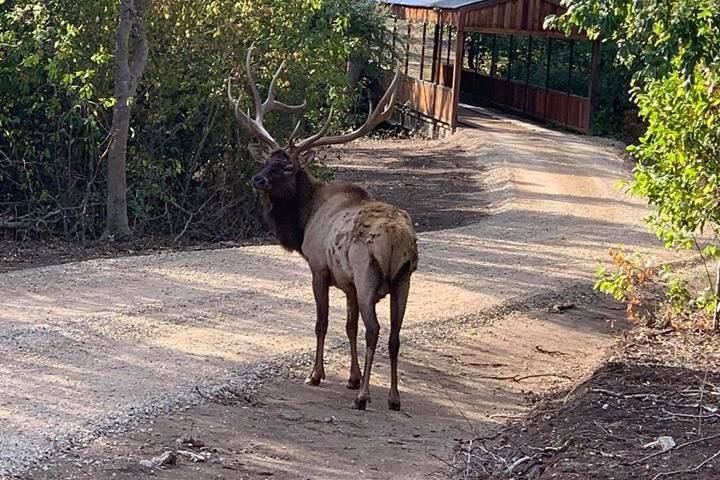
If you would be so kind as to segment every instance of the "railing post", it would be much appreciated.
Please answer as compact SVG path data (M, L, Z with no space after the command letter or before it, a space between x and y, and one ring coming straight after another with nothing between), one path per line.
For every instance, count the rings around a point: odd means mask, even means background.
M441 53L443 30L443 25L440 18L438 16L438 22L435 26L435 33L433 53L432 73L432 77L431 81L436 84L439 83L439 75L441 59Z
M589 110L588 127L588 135L593 135L595 114L597 110L598 98L597 93L599 81L599 68L601 59L600 40L593 41L592 52L591 67L589 91L588 93L590 106Z
M455 59L455 63L453 71L452 96L451 115L450 125L453 133L456 130L458 122L457 118L460 94L460 90L462 71L462 65L464 54L464 40L465 34L464 30L465 16L465 11L459 11L457 19L457 29Z
M408 76L409 70L410 49L411 35L412 31L411 30L411 21L407 20L407 33L405 53L405 75Z
M392 40L392 50L393 58L397 58L395 57L396 49L396 42L397 24L398 19L395 15L393 18Z
M571 91L572 74L573 70L574 62L575 42L573 39L570 43L568 74L566 93L565 116L565 128L568 129L569 106Z
M547 115L549 91L550 74L553 39L548 37L547 44L547 57L546 70L545 93L544 118L544 120L547 120Z
M495 77L497 74L497 34L493 34L492 47L491 65L490 72L490 77Z
M420 63L420 80L424 80L425 57L426 48L427 32L427 23L426 21L423 23L422 38L421 56Z
M528 106L529 84L530 74L532 58L532 49L533 37L529 35L528 39L527 60L526 70L525 93L524 105L523 108L526 113Z

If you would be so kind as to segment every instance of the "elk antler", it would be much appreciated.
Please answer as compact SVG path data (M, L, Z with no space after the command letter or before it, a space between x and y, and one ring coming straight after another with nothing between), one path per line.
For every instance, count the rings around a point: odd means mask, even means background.
M401 77L401 71L399 67L389 87L376 107L374 108L370 104L370 112L365 122L362 126L355 130L346 134L335 136L325 136L331 124L333 112L333 108L331 107L328 117L325 123L318 133L308 138L296 143L292 143L289 147L290 156L295 157L304 152L316 147L348 143L364 136L379 124L389 119L392 114L396 100Z
M255 113L255 119L251 118L249 114L242 111L239 99L235 99L232 94L232 77L227 78L227 93L229 102L234 108L235 117L240 125L254 135L257 140L266 147L272 150L280 150L280 145L265 128L263 124L265 115L269 112L275 110L287 112L300 112L306 107L306 102L300 105L289 105L276 100L276 83L285 66L285 61L282 62L272 79L269 87L267 99L263 102L260 97L251 67L255 44L253 43L248 50L245 64L247 80L253 98Z

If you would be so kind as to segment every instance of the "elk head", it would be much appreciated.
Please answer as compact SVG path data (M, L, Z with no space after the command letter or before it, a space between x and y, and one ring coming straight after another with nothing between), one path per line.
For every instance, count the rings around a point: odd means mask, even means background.
M370 112L364 124L355 130L348 133L334 136L326 136L333 118L333 108L331 107L326 121L321 129L315 134L299 141L296 137L301 125L299 121L290 137L288 145L282 147L264 127L264 119L266 114L274 110L286 113L298 113L305 109L306 103L299 105L289 105L276 100L276 83L285 66L284 60L270 82L267 98L263 101L260 97L252 71L252 56L254 49L254 44L248 49L245 67L248 85L253 99L255 115L251 117L249 113L244 112L238 99L233 97L232 88L232 79L228 77L227 86L228 100L233 108L238 125L254 136L260 147L253 150L253 157L264 166L261 171L253 177L252 184L254 188L277 198L293 198L295 189L297 173L305 168L311 152L314 148L347 143L366 135L379 124L389 119L393 112L401 77L399 67L388 89L376 107L370 106Z

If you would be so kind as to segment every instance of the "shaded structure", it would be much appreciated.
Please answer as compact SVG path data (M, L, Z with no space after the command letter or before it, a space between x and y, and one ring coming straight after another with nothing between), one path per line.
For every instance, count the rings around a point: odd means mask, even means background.
M393 45L404 50L404 65L406 80L401 92L400 100L414 120L452 131L457 127L460 101L476 105L497 107L584 133L591 133L598 77L599 43L590 41L579 33L568 34L543 28L546 16L564 14L564 9L557 0L397 0L385 3L391 8Z

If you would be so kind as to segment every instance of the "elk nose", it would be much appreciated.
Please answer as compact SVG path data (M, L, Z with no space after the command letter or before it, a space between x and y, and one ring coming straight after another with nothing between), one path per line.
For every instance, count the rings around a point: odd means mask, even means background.
M254 188L259 189L263 189L267 188L267 180L264 176L260 175L257 175L252 178L251 183L253 187Z

